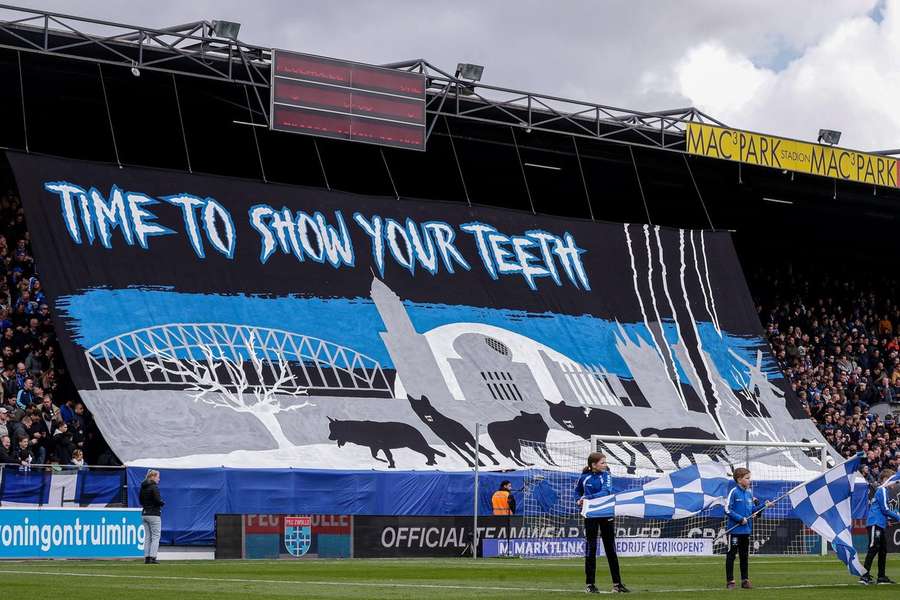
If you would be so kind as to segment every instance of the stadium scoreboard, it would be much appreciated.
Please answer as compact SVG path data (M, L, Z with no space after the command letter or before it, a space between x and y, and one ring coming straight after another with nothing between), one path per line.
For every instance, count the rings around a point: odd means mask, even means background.
M270 128L275 130L425 151L425 99L426 77L422 74L282 50L272 49Z

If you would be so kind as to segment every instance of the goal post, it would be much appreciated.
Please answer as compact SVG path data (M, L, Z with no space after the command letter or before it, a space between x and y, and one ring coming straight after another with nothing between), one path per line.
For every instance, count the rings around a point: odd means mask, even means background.
M606 455L616 493L636 490L650 480L693 464L720 463L730 473L737 467L750 468L752 475L754 495L762 501L777 499L796 486L816 476L829 468L827 446L821 442L742 441L655 437L604 436L596 435L589 440L568 442L520 442L530 463L547 464L541 457L551 457L556 466L529 469L525 477L523 512L525 528L531 535L552 538L581 525L580 509L576 504L574 487L590 452L599 451ZM642 553L666 553L666 549L689 548L688 552L700 554L720 554L727 551L726 537L722 535L727 527L721 506L714 506L696 515L680 520L640 519L632 517L616 517L617 537L623 545ZM756 517L751 542L751 552L759 554L823 554L828 550L825 540L807 528L794 514L786 496ZM571 550L572 544L558 546Z

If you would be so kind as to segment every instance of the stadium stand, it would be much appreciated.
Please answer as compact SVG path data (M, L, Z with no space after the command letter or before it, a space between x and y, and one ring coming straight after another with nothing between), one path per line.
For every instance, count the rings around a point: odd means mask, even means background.
M814 271L798 272L765 270L751 276L751 288L756 295L760 318L777 361L809 414L828 441L844 456L849 457L860 450L865 452L863 474L874 483L884 468L897 469L900 464L900 423L894 414L900 405L900 311L896 303L897 281L882 277L828 276Z
M88 464L115 464L119 463L103 441L90 413L78 399L77 393L67 373L57 342L50 311L30 248L30 234L26 226L22 206L14 189L7 183L0 184L0 251L3 278L0 282L0 385L2 392L2 406L0 410L0 436L9 436L11 445L0 453L0 460L26 468L31 464L78 465L82 460ZM22 438L27 439L27 444L19 444Z

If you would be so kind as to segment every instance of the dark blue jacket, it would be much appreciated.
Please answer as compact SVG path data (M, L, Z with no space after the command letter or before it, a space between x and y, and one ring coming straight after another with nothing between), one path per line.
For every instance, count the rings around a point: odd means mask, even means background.
M748 520L746 524L741 525L740 523L743 518L747 518L754 512L754 499L751 489L745 489L737 485L727 494L724 510L728 520L726 529L734 528L729 533L735 535L752 534L752 520Z
M605 471L595 474L589 471L581 475L576 486L576 498L592 499L606 496L614 493L613 488L612 479L609 471Z
M870 502L866 526L877 526L881 528L886 529L888 525L888 518L892 519L895 521L900 521L900 514L890 508L887 498L887 487L879 487Z

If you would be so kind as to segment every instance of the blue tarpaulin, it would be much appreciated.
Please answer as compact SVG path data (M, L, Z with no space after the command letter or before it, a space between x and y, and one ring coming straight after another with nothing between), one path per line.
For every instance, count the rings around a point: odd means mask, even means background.
M294 514L458 516L471 515L474 475L470 472L358 471L210 468L206 469L162 469L160 488L166 505L163 511L163 543L182 545L212 545L215 540L215 514ZM138 495L147 468L129 468L126 470L79 470L74 495L65 499L81 506L116 505L123 502L123 485L127 484L128 506L139 506ZM0 502L5 505L47 505L53 474L35 470L27 472L5 468L0 485ZM483 472L480 476L479 513L491 514L491 496L503 480L511 480L518 507L523 507L522 490L527 472ZM783 482L755 481L754 493L763 500L775 498L786 487ZM852 514L856 518L866 517L868 496L866 486L857 486L853 498ZM542 481L547 488L543 497L538 486L536 493L550 503L573 487L578 476L572 474L570 486L564 483L557 491ZM636 485L646 480L634 480L627 484ZM720 511L714 509L710 515L717 516ZM629 487L619 480L619 488Z
M121 469L67 469L51 472L36 468L26 471L14 466L4 468L0 477L0 503L7 506L14 505L32 505L41 506L49 504L54 477L60 476L69 477L76 475L74 489L62 490L66 505L87 506L98 506L121 505L126 502L125 486L126 482L126 472Z
M213 545L215 540L215 514L279 514L400 515L439 515L458 516L471 515L473 510L472 496L474 473L461 473L409 471L358 471L211 468L207 469L161 469L160 491L164 502L162 543L181 545ZM526 471L500 473L486 472L480 473L479 514L491 514L491 496L502 480L511 480L518 506L522 506L522 492ZM129 506L139 506L138 493L147 469L132 467L127 469ZM785 487L783 482L756 481L754 485L754 493L763 500L773 498ZM865 517L867 505L867 489L860 485L854 494L853 517Z
M51 474L44 471L34 470L23 471L13 467L3 470L2 482L0 482L0 497L4 504L33 504L42 505L48 502L51 484Z
M123 492L127 481L125 472L121 470L82 469L78 471L76 483L75 498L76 503L83 506L90 505L98 505L105 506L113 504L121 504L126 502L126 496Z
M208 469L161 469L160 492L166 504L162 513L163 528L162 543L181 545L213 545L216 514L271 514L282 513L360 515L471 515L473 510L472 494L474 477L472 473L341 471L317 470L212 468ZM491 514L491 496L503 479L512 481L514 489L522 489L525 472L483 473L480 477L480 513ZM129 506L139 506L138 493L147 469L131 467L128 471ZM521 507L521 492L516 492L517 501Z

